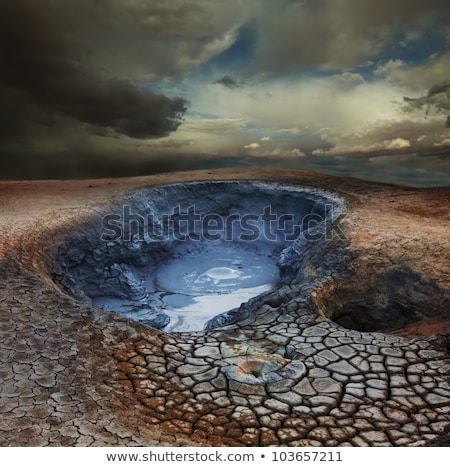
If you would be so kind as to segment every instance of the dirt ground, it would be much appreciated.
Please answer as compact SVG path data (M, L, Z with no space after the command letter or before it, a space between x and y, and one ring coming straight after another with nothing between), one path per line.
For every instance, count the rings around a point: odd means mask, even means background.
M140 178L58 181L0 181L0 446L228 445L295 445L350 446L425 445L438 442L450 427L449 357L444 348L434 344L450 332L450 310L440 306L450 298L450 188L417 189L301 172L263 169L229 169L163 174ZM274 323L258 321L229 329L191 336L170 336L111 313L96 310L67 296L54 282L48 267L54 254L52 242L82 226L85 221L131 191L147 186L197 180L258 180L297 184L327 190L343 198L347 209L339 223L349 239L348 249L358 254L349 267L350 278L332 277L314 291L314 303L320 316L304 325L294 287L285 292L288 301L275 308L262 304L256 315L273 316ZM359 358L354 375L342 360L332 364L341 375L336 381L318 357L305 353L301 362L295 362L298 381L283 389L262 389L224 379L219 370L230 342L255 342L255 346L275 345L274 331L281 346L299 345L297 351L315 345L321 353L320 340L324 330L335 339L366 347ZM427 286L416 295L426 303L423 290L439 290L435 313L425 313L422 319L383 334L342 330L329 320L329 305L336 296L346 302L366 288L371 297L386 295L384 271L401 269L404 278L419 278ZM314 398L300 392L307 377L319 387L317 374L329 372L321 381L337 392L325 395L318 390ZM386 374L391 386L374 395L372 380L383 382ZM279 310L291 310L292 324L288 326L279 316ZM415 284L402 284L402 300L415 290ZM292 394L292 404L284 394ZM414 386L416 393L407 392Z

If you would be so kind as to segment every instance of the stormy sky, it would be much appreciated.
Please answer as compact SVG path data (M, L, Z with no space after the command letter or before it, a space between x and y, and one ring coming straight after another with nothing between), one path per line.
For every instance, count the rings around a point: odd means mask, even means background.
M211 0L16 0L0 2L0 103L0 142L1 178L75 178L142 175L163 171L223 167L279 167L313 171L416 186L450 185L450 2L446 0Z

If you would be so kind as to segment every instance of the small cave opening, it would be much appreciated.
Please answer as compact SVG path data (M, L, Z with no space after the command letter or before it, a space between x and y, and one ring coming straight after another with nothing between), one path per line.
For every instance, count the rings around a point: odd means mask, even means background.
M355 276L345 281L341 281L328 295L322 307L327 318L345 328L365 332L382 332L413 337L432 335L436 334L436 329L443 330L448 326L448 312L450 304L443 291L435 282L427 278L405 266L399 266L389 270L369 273L363 278Z
M78 230L69 234L59 246L53 267L55 282L74 297L101 309L117 312L148 325L169 332L199 331L211 326L220 325L221 320L213 321L216 317L237 309L244 303L294 280L307 244L317 246L325 241L327 225L339 217L344 211L344 202L333 194L317 189L276 183L229 181L204 181L155 186L131 192Z

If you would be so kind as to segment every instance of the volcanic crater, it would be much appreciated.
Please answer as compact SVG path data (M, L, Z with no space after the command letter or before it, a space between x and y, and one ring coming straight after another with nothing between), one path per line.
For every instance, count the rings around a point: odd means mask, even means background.
M61 182L5 182L1 184L1 347L0 360L2 376L0 440L1 445L193 445L261 446L274 445L309 446L379 446L444 445L448 442L450 389L449 322L450 299L449 242L449 188L421 190L290 171L232 170L170 174L134 179Z
M101 308L119 312L151 326L168 331L198 331L227 321L233 313L226 313L255 297L296 280L305 243L311 242L316 249L333 236L330 225L344 210L343 202L330 193L319 190L277 184L240 182L215 182L209 181L161 186L141 190L112 207L101 219L95 217L88 227L70 236L59 248L57 260L52 266L56 282L75 297Z

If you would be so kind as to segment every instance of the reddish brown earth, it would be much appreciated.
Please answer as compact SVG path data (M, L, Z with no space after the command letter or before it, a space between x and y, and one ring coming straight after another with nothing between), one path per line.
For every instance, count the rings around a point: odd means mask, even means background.
M254 170L222 170L164 174L140 178L74 181L0 182L0 446L35 445L207 445L388 446L446 444L450 421L450 362L448 352L450 281L450 188L415 189L292 171ZM294 300L302 292L295 285L282 290L278 304L260 303L252 323L185 335L170 335L75 301L54 284L49 266L54 258L54 247L60 240L131 189L181 181L226 179L278 181L325 189L344 198L347 209L339 224L349 240L344 250L353 254L346 277L329 277L312 292L311 309L304 309ZM254 359L245 363L253 368L268 357L264 352L279 352L282 347L296 348L299 357L283 357L283 364L294 376L282 380L277 387L261 387L251 382L241 383L222 371L232 358L247 355L251 345ZM417 311L420 319L383 332L346 330L333 322L342 312L352 308L388 310L398 302ZM335 354L327 364L320 355ZM309 275L314 276L316 265L311 262ZM392 278L399 283L386 284Z

